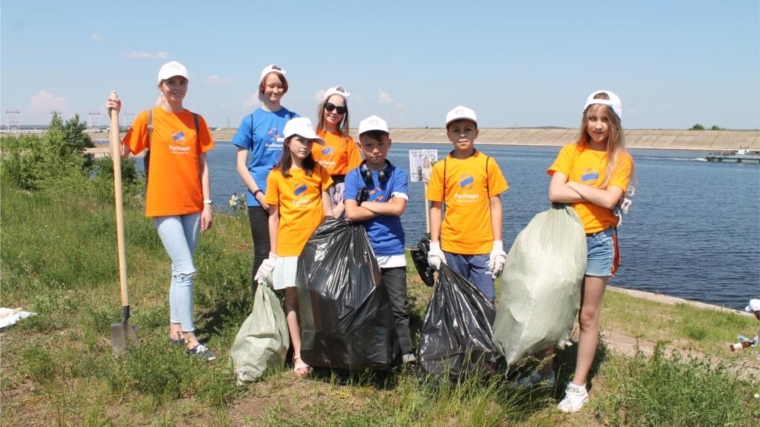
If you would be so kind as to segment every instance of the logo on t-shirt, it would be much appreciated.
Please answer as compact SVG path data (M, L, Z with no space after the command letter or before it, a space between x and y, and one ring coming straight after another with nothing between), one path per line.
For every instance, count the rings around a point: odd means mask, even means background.
M462 175L460 178L459 183L460 187L467 190L472 189L472 188L474 184L474 177L471 175Z
M185 143L185 136L183 132L181 131L174 131L172 135L172 139L177 143L184 145Z
M278 130L275 126L267 132L268 141L265 141L265 150L282 150L284 146L284 138L278 134Z
M464 174L459 177L458 183L461 189L466 191L461 193L457 192L453 195L457 203L470 203L477 202L480 198L479 194L471 194L466 190L472 190L475 182L475 178L471 175Z
M172 140L179 145L170 144L168 148L172 153L177 154L188 154L190 151L190 147L185 147L186 139L184 133L181 131L174 131L172 134Z
M299 196L303 194L307 189L307 187L304 183L298 182L297 182L294 187L294 195Z
M334 151L335 150L331 147L326 147L322 149L321 153L324 155L328 155L333 153Z
M369 200L372 201L382 202L385 201L385 196L383 193L381 188L377 187L369 191Z
M598 179L599 175L597 171L593 169L589 168L588 168L583 171L583 172L581 176L581 180L584 184L590 181L594 181Z

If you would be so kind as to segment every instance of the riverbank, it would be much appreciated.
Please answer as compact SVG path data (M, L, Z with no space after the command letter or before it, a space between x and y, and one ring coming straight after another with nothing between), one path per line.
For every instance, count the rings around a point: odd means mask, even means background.
M0 333L3 345L2 384L4 425L156 425L221 426L281 425L444 425L589 426L593 427L643 425L645 418L632 418L639 410L669 426L722 425L736 419L738 426L756 425L758 411L757 384L746 378L758 375L757 347L733 353L728 348L738 334L754 335L759 323L740 312L713 307L701 308L694 303L662 296L612 289L605 297L600 322L602 339L591 376L591 401L580 414L564 415L554 409L574 366L575 346L558 351L554 366L560 385L555 389L511 389L498 378L484 382L472 381L453 386L429 387L409 371L348 373L317 368L307 379L297 379L287 365L275 369L260 382L237 388L228 363L229 351L240 326L251 311L250 278L251 251L249 225L245 215L216 215L213 227L202 234L194 259L197 270L194 289L197 334L218 356L213 363L185 356L183 349L167 341L167 290L171 267L152 223L144 217L143 206L133 199L125 198L124 224L132 323L137 326L140 345L121 358L112 354L108 326L121 318L113 206L71 193L24 192L4 186L2 220L4 281L14 284L3 289L4 304L38 313ZM422 285L411 262L407 268L410 328L416 342L433 289ZM627 416L623 422L617 417L622 410Z
M743 148L760 151L760 131L710 131L630 129L625 131L627 148L639 149L692 150L699 151L732 150ZM514 128L482 128L476 143L483 144L517 145L522 146L562 146L577 139L578 129ZM444 143L448 141L443 128L400 128L391 130L392 139L396 142L425 144L430 143ZM234 136L236 129L223 129L211 131L216 141L229 141ZM89 134L94 141L106 141L109 136L103 132ZM351 131L353 138L357 139L356 128Z

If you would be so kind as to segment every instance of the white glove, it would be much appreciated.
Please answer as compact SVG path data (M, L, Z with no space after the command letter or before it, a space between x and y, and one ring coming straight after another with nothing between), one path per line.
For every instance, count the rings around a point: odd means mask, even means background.
M495 279L499 277L503 271L507 256L503 249L503 241L499 240L493 241L493 246L488 264L492 277Z
M428 262L431 267L436 271L440 270L441 263L446 264L445 256L440 246L440 242L434 242L430 241L430 247L428 253Z
M268 280L271 284L271 280L268 279L274 270L276 264L277 256L270 251L269 258L264 260L260 266L254 278L255 282L259 282L263 280Z

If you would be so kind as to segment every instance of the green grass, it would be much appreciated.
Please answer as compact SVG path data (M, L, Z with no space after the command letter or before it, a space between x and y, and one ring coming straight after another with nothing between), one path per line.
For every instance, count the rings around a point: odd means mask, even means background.
M170 262L140 204L131 200L124 210L132 323L138 326L140 345L121 357L114 356L110 344L110 324L121 320L113 206L93 197L20 191L4 186L0 203L0 268L2 272L2 307L21 307L39 314L3 331L1 391L3 425L162 426L186 425L205 426L267 425L278 426L523 426L756 425L760 420L755 377L738 376L718 359L663 354L626 358L608 351L602 343L592 373L592 400L582 413L567 416L553 409L574 367L574 348L559 352L555 364L561 382L557 389L512 389L496 378L485 380L470 379L459 384L427 384L408 372L348 374L319 369L309 379L297 380L286 367L269 374L263 381L238 389L228 362L228 353L238 328L250 311L250 235L246 217L216 215L213 229L203 234L196 252L195 309L199 335L217 354L217 360L209 363L185 356L182 349L167 344L168 290ZM752 335L758 324L751 319L684 306L666 306L608 292L602 317L604 326L650 342L664 340L703 354L721 356L733 364L750 362L757 354L756 349L731 356L725 346L738 333ZM411 263L408 268L412 335L416 342L431 289L422 285Z
M741 352L733 353L727 352L728 345L734 342L738 334L754 337L760 325L756 319L715 310L708 310L681 303L673 305L657 303L632 297L616 292L606 292L604 302L605 315L600 318L601 329L611 329L653 343L662 341L682 350L693 350L709 356L725 358L738 363L756 360L757 352Z

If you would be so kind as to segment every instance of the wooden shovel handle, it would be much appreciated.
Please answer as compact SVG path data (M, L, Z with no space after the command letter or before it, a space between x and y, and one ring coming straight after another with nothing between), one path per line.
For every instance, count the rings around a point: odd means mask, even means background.
M126 256L124 237L123 205L122 194L121 150L121 145L119 127L119 113L113 108L109 109L110 121L110 137L111 153L113 161L114 187L116 215L117 233L118 255L120 279L121 298L122 306L129 306L128 296ZM109 97L110 100L118 100L118 94L114 90Z

